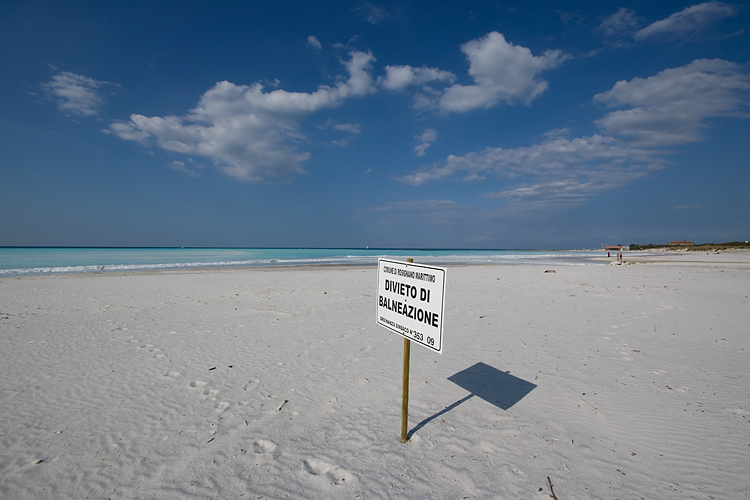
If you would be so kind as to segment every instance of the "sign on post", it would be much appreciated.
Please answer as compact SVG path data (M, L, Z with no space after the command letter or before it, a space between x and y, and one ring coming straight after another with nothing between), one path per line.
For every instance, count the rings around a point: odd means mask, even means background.
M377 323L412 341L416 342L432 350L442 354L443 344L443 330L445 283L446 269L427 265L378 259L378 294Z

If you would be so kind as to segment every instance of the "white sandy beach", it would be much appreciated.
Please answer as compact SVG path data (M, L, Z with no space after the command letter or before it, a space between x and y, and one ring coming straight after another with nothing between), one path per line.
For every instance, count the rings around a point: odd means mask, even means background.
M553 274L538 266L484 266L448 268L443 356L411 345L410 444L399 442L403 338L376 325L376 268L370 267L243 269L173 273L53 276L0 279L0 499L352 498L549 499L548 475L558 499L737 499L750 497L750 253L651 258L647 263L617 266L559 266Z

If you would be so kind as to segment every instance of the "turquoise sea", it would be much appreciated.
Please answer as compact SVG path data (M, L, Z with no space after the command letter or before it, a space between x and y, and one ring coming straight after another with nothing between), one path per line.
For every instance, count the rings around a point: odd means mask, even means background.
M0 247L0 277L78 273L233 267L274 266L304 266L334 264L365 265L375 265L379 257L394 258L398 260L413 258L415 262L437 265L466 264L526 264L549 265L596 265L601 263L588 260L595 256L605 256L607 252L595 251L460 250L370 249L271 248L78 248L42 247Z

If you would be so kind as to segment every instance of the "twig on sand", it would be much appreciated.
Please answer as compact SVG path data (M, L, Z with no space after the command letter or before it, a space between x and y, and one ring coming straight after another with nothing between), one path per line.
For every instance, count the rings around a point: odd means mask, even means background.
M547 476L547 480L550 491L550 497L554 499L554 500L558 500L554 492L552 483L549 476Z

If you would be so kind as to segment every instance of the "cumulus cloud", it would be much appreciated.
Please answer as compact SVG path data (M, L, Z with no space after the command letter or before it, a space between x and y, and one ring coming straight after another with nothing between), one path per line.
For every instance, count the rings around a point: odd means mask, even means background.
M389 90L396 91L403 90L410 86L421 86L434 81L442 81L452 83L456 78L452 72L426 67L415 68L407 65L401 65L397 66L386 66L386 75L378 78L378 83Z
M619 136L629 142L640 146L659 147L702 141L700 130L703 122L709 118L736 115L746 110L750 88L750 77L737 64L717 59L712 60L700 59L682 67L667 69L649 78L635 78L629 81L618 81L611 90L594 96L594 101L610 107L627 107L628 109L612 111L595 123L609 134Z
M479 108L490 108L502 101L512 105L522 103L528 105L548 87L548 82L538 77L541 72L558 66L570 57L559 50L549 50L540 56L534 56L530 49L510 43L499 32L491 32L481 38L464 43L461 48L469 63L468 75L475 81L473 85L454 84L456 77L454 73L436 68L402 65L386 66L386 75L378 77L378 85L392 91L402 91L412 87L419 87L419 91L414 95L415 102L414 107L418 109L435 108L448 112L465 112ZM450 84L449 88L439 89L434 83Z
M110 130L123 139L138 141L145 145L155 145L166 150L208 158L226 174L243 181L260 181L269 177L286 178L294 174L305 173L301 164L310 157L310 153L298 151L297 146L304 138L299 128L299 122L305 116L320 110L339 106L348 99L374 92L373 81L368 71L374 58L371 53L351 52L350 59L344 62L350 77L332 86L322 85L313 93L289 92L280 89L265 93L263 84L239 85L226 81L219 82L200 97L198 106L183 116L149 117L137 114L130 115L130 121L111 124Z
M665 70L651 77L617 82L611 90L594 96L594 101L609 107L627 107L623 110L611 111L595 122L610 135L595 135L570 139L567 128L549 131L540 142L532 146L508 149L490 148L460 156L451 155L444 161L429 165L395 180L416 186L436 180L481 181L492 178L511 185L500 191L485 193L485 197L510 200L518 207L541 209L581 203L585 199L598 193L628 184L668 165L663 156L667 151L660 148L701 140L700 129L705 119L729 116L750 118L746 111L750 89L750 77L742 66L727 61L701 59L684 66Z
M60 110L69 116L82 116L89 117L98 115L106 102L104 98L104 86L113 85L108 82L96 80L69 72L63 71L55 75L50 82L43 83L42 87L49 99L55 102Z
M429 148L430 144L436 140L437 136L437 132L433 129L426 129L422 135L414 137L420 141L420 144L415 147L415 152L418 157L422 157L426 155L426 149Z
M501 101L511 104L523 103L527 105L547 89L548 82L538 77L540 73L558 66L569 57L560 50L549 50L540 56L534 56L529 48L515 45L507 41L503 35L497 32L491 32L484 37L464 43L461 47L469 62L469 75L475 80L475 85L466 85L456 84L447 89L438 104L443 111L464 112L479 108L491 108Z
M667 18L653 23L638 31L634 35L637 40L643 40L656 37L669 36L685 37L701 31L711 24L728 17L734 16L738 11L737 6L716 1L712 1L691 6L671 15Z
M315 36L311 35L307 37L307 44L313 48L317 50L321 50L322 46L320 42Z

